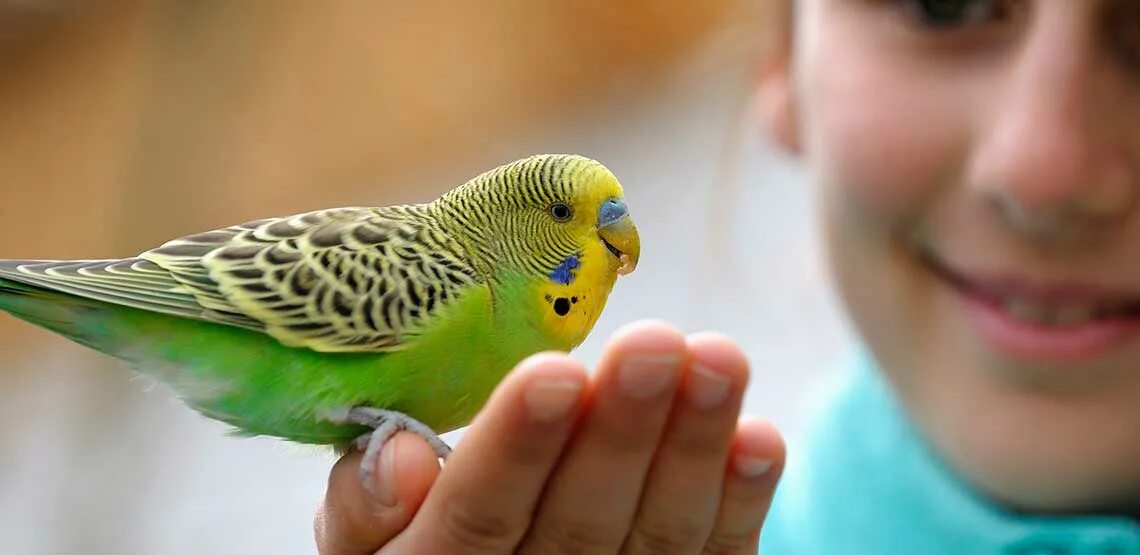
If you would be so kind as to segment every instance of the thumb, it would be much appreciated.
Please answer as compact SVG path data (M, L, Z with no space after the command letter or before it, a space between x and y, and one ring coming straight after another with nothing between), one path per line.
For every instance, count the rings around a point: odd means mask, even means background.
M400 432L391 438L381 451L374 474L376 482L372 486L374 494L365 489L360 480L359 467L363 454L356 450L338 459L331 472L324 502L317 511L314 523L315 534L318 551L321 555L353 555L374 553L401 532L413 518L439 473L440 467L435 453L424 440L409 432Z

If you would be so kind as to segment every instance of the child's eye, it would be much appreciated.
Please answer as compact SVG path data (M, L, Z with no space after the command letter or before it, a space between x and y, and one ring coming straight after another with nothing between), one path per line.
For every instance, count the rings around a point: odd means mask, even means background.
M1130 3L1119 3L1104 13L1105 20L1104 24L1108 29L1107 36L1116 54L1120 56L1123 62L1134 71L1140 70L1140 3Z
M1005 4L999 0L900 0L902 6L912 18L916 19L918 23L924 26L937 29L953 29L999 19L1005 15Z

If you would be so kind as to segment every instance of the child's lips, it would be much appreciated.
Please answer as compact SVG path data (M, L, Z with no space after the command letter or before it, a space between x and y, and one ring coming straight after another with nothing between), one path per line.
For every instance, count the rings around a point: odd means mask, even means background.
M1100 356L1140 334L1140 296L1128 296L1100 287L1076 283L1044 283L1016 276L980 277L956 271L935 257L923 256L923 263L958 295L975 327L992 346L1014 358L1056 362L1086 360Z

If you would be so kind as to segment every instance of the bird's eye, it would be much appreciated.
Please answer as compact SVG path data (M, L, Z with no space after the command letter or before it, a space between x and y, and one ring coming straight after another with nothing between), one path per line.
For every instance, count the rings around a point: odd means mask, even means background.
M572 216L572 211L570 207L563 203L556 203L550 206L549 211L554 220L561 222L564 222L570 220Z

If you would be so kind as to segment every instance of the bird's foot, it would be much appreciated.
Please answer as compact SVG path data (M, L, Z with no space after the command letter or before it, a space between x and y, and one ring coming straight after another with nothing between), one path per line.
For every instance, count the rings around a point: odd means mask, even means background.
M451 451L450 447L429 427L421 422L400 412L364 406L358 406L349 410L344 423L358 424L374 428L372 432L364 433L354 441L355 446L364 452L360 467L360 478L365 487L371 490L371 486L374 482L374 474L378 457L383 447L397 432L406 430L423 438L432 448L439 458L446 460Z

